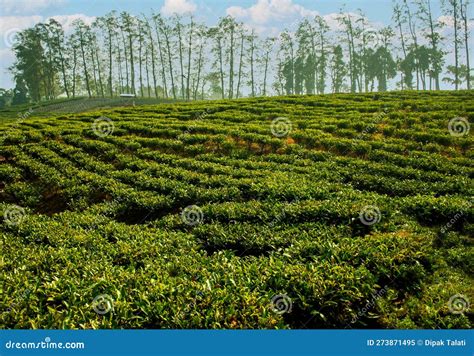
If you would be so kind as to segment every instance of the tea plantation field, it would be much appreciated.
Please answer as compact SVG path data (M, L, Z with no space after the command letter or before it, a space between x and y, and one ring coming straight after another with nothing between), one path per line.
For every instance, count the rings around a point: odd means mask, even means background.
M0 328L473 328L474 268L473 151L474 91L451 92L405 92L262 98L153 105L36 117L34 111L23 118L1 124L0 183L1 248L0 253Z

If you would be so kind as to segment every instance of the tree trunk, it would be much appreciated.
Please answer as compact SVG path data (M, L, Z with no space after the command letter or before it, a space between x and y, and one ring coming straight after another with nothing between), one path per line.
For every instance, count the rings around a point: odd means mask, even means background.
M109 88L110 96L113 97L113 78L112 80L113 74L113 69L112 50L112 31L110 25L108 28L109 42L109 46L108 50L109 54L109 81L108 79L109 84Z
M242 72L243 60L243 55L244 41L245 37L243 33L242 32L240 51L239 65L238 74L238 79L236 91L236 98L239 98L239 93L240 89Z
M83 64L83 68L86 82L86 87L88 94L89 98L91 98L92 97L90 87L89 80L89 76L87 71L87 67L86 63L84 45L84 41L82 31L81 29L79 33L80 35L80 45L82 57Z
M455 1L452 1L453 7L454 29L454 35L455 39L454 43L455 47L455 90L459 90L459 70L458 49L458 15L457 4L457 0L453 0Z
M155 97L158 98L157 84L156 75L155 55L155 51L154 42L152 35L151 27L148 20L144 17L146 24L149 36L149 38L151 54L152 74L153 82L154 87Z
M134 65L133 46L132 33L132 29L130 29L129 36L129 44L130 64L131 84L131 90L132 94L135 94L136 93L135 86L135 74Z
M219 58L220 70L221 89L222 93L222 99L225 99L224 77L223 66L223 59L221 38L219 38L218 41Z
M143 90L143 83L142 64L142 51L143 41L141 28L140 24L138 29L139 33L138 32L139 39L139 58L138 56L139 64L139 77L140 89L140 93L141 97L144 97Z
M269 58L270 52L267 52L265 58L264 73L263 90L263 96L266 96L267 77L268 70Z
M95 51L96 58L98 73L99 85L101 92L101 96L104 97L105 97L104 92L103 84L102 80L102 76L100 67L100 63L98 55L99 51L97 47L96 46Z
M190 30L189 34L188 47L188 62L186 86L186 96L187 100L190 100L190 94L191 96L190 89L190 84L191 68L192 48L193 27L194 25L192 17L191 19Z
M57 39L57 44L60 58L61 64L61 69L62 73L64 90L65 90L67 98L70 96L67 83L65 66L65 62L62 49L62 45L58 34Z
M196 84L193 95L194 101L195 99L196 101L199 88L199 86L201 75L202 66L203 60L202 62L203 56L203 49L204 45L202 41L201 43L199 52L198 67L198 71L197 75Z
M468 4L467 0L463 4L463 0L461 0L460 8L461 16L462 21L463 19L464 31L464 40L465 44L466 60L467 73L466 77L467 85L467 89L470 90L471 88L470 66L469 45L469 33L468 18L468 14L467 10Z
M232 23L231 27L230 38L230 57L229 62L230 60L229 77L229 99L233 99L233 89L234 69L234 26Z
M178 42L179 52L180 72L181 93L181 96L184 101L185 96L184 79L185 79L183 61L182 39L181 32L181 25L178 18L177 23Z
M255 85L254 66L254 55L255 45L254 41L255 41L254 33L252 32L251 42L250 57L250 65L251 85L251 92L252 97L255 97L256 95Z
M156 18L154 18L155 31L159 48L160 55L160 59L162 71L162 75L164 95L165 98L168 98L168 92L166 76L166 66L164 57L163 52L163 48L161 40L159 33L159 27L157 23ZM156 89L156 84L155 87Z
M129 72L128 68L128 64L127 47L124 32L123 34L123 30L121 30L122 39L124 47L124 53L125 63L126 69L125 67L126 75L126 90L128 94L130 91Z

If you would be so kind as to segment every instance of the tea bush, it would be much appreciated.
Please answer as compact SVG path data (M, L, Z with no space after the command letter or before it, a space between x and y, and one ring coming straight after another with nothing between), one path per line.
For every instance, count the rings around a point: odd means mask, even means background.
M468 125L474 119L473 91L430 93L402 92L279 97L140 106L40 118L33 116L23 121L1 125L3 138L0 153L0 215L2 219L0 267L0 328L471 328L474 324L469 302L473 301L474 164L472 160L472 131L454 134L449 129L450 118L462 117ZM106 294L111 302L105 314L95 312L94 298ZM105 132L94 123L100 117L109 118ZM276 118L286 120L275 128ZM453 304L453 298L461 299L461 304Z

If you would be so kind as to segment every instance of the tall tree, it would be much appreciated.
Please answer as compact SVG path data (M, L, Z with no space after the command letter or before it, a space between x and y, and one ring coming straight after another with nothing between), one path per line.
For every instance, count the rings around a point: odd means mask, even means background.
M431 47L429 55L429 60L431 69L430 71L431 77L434 79L436 91L440 89L440 83L439 76L441 72L443 63L443 54L439 48L439 44L441 40L441 36L439 30L441 26L439 22L434 20L431 7L431 0L417 0L416 3L418 7L418 15L420 19L425 26L425 36L430 43Z
M82 60L82 64L85 81L87 92L90 99L92 96L88 67L86 59L87 34L90 28L84 23L82 19L77 19L72 23L75 29L74 36L75 39L78 43L80 50Z
M156 36L157 38L158 48L160 56L161 70L163 84L164 96L166 99L168 96L168 89L166 75L166 62L164 50L164 44L162 44L161 34L163 30L167 30L166 25L163 19L160 14L154 14L153 17L154 24ZM171 70L171 78L173 78L173 74ZM172 86L174 89L174 83L172 80ZM169 66L172 70L172 65Z
M196 100L198 95L198 91L202 81L202 85L204 84L204 80L202 80L202 73L204 69L204 49L206 45L206 40L208 36L208 31L206 27L202 25L198 25L196 31L197 39L196 43L198 55L195 61L195 65L196 71L194 79L193 90L193 99Z
M155 18L158 24L158 28L160 29L160 33L164 36L165 41L168 64L169 75L171 82L171 88L174 100L178 98L177 97L174 77L172 49L172 40L171 36L173 32L173 28L165 22L165 21L160 15L156 15Z
M224 76L225 78L224 67L224 49L223 44L224 32L225 30L223 24L223 20L221 20L218 26L210 29L209 33L210 37L214 39L214 45L212 48L212 52L215 56L215 60L212 67L217 68L220 82L221 99L225 99L225 81ZM215 78L212 76L208 76L208 79Z
M285 80L285 92L289 95L294 94L295 90L295 63L296 59L295 52L295 45L293 37L291 33L287 29L280 34L280 50L284 57L284 61L283 65L280 69L283 76Z
M455 76L454 82L455 90L458 90L460 82L459 77L459 50L460 40L459 36L460 24L460 9L459 11L460 0L444 0L444 7L447 15L452 17L453 22L454 40L454 58L455 62L454 69L454 78Z
M358 76L356 68L355 59L355 35L354 26L353 22L352 15L348 13L344 14L341 9L339 14L338 19L344 29L345 33L345 39L348 46L349 60L349 66L350 88L351 92L355 93L357 89L357 80Z
M400 41L403 56L398 59L398 66L401 72L401 77L400 84L402 91L405 87L406 80L404 76L404 71L402 68L402 63L406 62L407 56L407 48L405 36L403 28L406 21L402 7L399 2L394 2L392 18L398 33ZM409 82L408 89L412 89L412 84L413 83Z
M125 32L126 32L128 41L129 56L130 62L130 89L132 94L136 94L135 87L135 79L134 56L134 51L133 47L134 39L137 36L136 31L136 19L132 16L126 12L122 12L121 15L122 24Z
M70 95L69 91L66 72L67 68L67 61L65 55L65 40L64 31L61 24L57 21L55 19L51 18L48 23L48 28L52 36L53 42L54 43L53 47L60 65L63 85L64 92L65 92L68 99Z
M181 17L177 15L174 18L174 29L176 32L178 37L177 38L177 47L179 62L180 73L181 95L182 99L186 98L185 97L185 87L184 83L185 77L184 71L183 44L183 37L182 30Z
M236 98L239 98L241 86L244 67L244 55L245 47L244 47L246 39L246 34L243 28L238 28L238 32L240 36L239 61L238 73L237 77Z
M108 84L108 90L111 98L114 96L113 83L113 53L114 30L117 26L117 22L116 15L114 11L112 11L104 16L97 19L97 26L104 32L105 36L105 43L107 48L108 62L108 76L107 80Z
M321 94L325 92L326 85L327 67L327 52L328 42L327 35L330 29L325 19L319 15L315 17L316 25L316 31L318 38L319 49L318 66L317 64L318 72L316 86L317 92Z
M412 40L412 44L411 49L413 59L416 72L416 86L418 91L420 88L420 82L419 71L418 58L417 56L419 52L418 49L418 43L417 30L415 18L412 12L410 5L407 0L403 0L404 5L404 9L407 20L408 27L411 35Z
M15 62L9 69L12 73L14 77L19 94L27 91L30 95L32 100L36 102L41 100L43 95L44 83L42 79L44 74L44 69L43 65L45 56L43 47L41 43L41 38L39 29L37 26L24 30L18 33L16 42L12 49L15 55Z
M343 90L344 78L347 72L346 65L344 61L343 49L339 44L333 48L332 55L330 63L331 63L330 68L331 72L332 92L335 93L339 93Z
M186 99L190 101L191 93L191 74L192 62L193 46L192 41L195 34L194 23L192 16L191 19L189 26L188 33L188 40L187 44L188 54L187 68L186 85Z
M252 97L256 97L256 77L255 72L256 60L255 55L258 50L258 37L255 33L255 30L252 29L251 33L248 37L249 47L249 52L248 50L249 56L248 60L250 67L250 83L249 81L251 91L250 92Z
M270 66L270 57L274 49L274 45L276 40L274 37L271 37L266 39L263 43L262 50L263 54L259 62L263 67L263 79L262 88L261 92L263 96L267 96L267 86L268 74Z
M155 41L153 37L152 30L150 25L150 21L144 14L143 16L143 21L145 26L146 36L148 36L149 53L151 62L151 69L153 81L153 86L156 99L157 97L158 99L157 81L156 74L156 62L155 55L156 57Z
M465 53L466 61L466 79L467 89L471 89L471 72L470 63L469 42L469 38L470 34L468 14L469 0L460 0L459 8L460 18L463 24L464 40Z

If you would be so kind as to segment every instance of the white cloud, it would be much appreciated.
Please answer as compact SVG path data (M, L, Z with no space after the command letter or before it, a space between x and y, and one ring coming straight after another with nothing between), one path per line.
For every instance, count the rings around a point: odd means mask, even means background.
M32 15L30 16L0 16L0 38L4 39L0 45L0 48L4 46L5 38L8 37L7 42L12 40L13 33L31 27L40 22L46 22L50 18L39 15ZM72 30L72 22L76 19L82 19L85 23L90 25L96 18L93 16L88 16L84 14L73 14L71 15L63 15L51 16L56 20L63 25L63 28L66 34Z
M66 0L0 0L0 8L2 9L2 13L6 15L20 15L20 14L24 16L29 14L36 13L55 6L60 6L65 4Z
M444 26L448 29L454 29L454 20L453 16L443 15L438 17L438 22ZM470 29L474 28L474 19L468 19L468 28ZM462 22L461 27L464 28L464 23L463 24Z
M452 16L443 15L439 17L438 20L439 23L450 28L454 28L454 20Z
M13 30L22 30L32 26L41 21L44 17L37 15L31 16L0 16L0 34L3 38L4 34Z
M228 15L238 19L247 19L258 25L264 25L271 21L284 22L290 20L294 20L298 18L309 17L313 17L317 15L317 11L310 10L298 4L293 3L293 0L258 0L255 4L247 8L236 6L229 7L226 11Z
M196 11L197 7L191 0L165 0L165 2L161 9L161 12L166 16L170 16L174 14L182 15L192 13Z
M91 25L92 23L96 18L95 16L88 16L84 14L73 14L71 15L62 15L52 16L51 18L55 19L57 21L62 25L64 30L66 34L70 33L73 29L72 22L77 19L82 19L86 25ZM49 18L45 20L47 21Z

